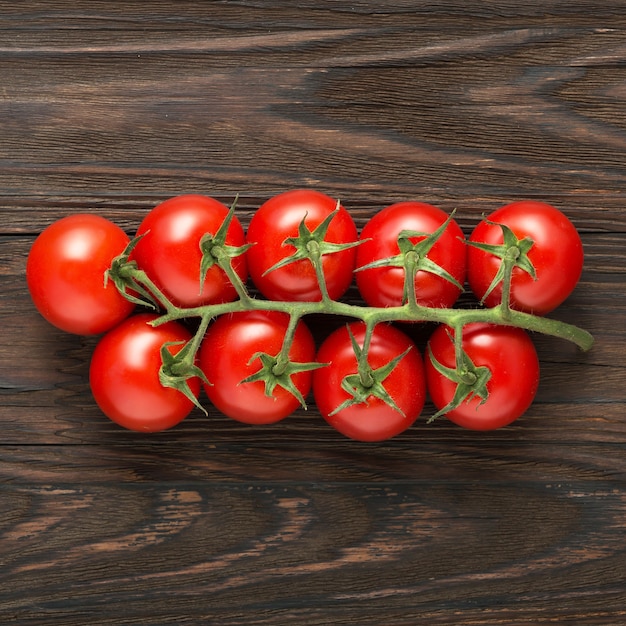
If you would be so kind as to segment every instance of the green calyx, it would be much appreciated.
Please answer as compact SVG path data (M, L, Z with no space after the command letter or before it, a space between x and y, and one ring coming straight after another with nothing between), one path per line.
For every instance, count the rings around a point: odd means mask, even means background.
M457 349L456 363L454 368L447 367L436 360L432 352L428 346L428 357L431 363L438 372L456 384L454 395L449 403L438 411L430 418L429 422L451 411L475 397L479 398L482 405L487 399L489 394L487 386L492 374L488 367L475 365L465 351L461 349Z
M294 237L289 237L283 242L282 246L294 246L295 252L291 255L286 257L265 271L266 274L293 263L302 260L308 260L313 263L318 258L326 255L335 253L360 245L360 241L351 242L343 244L329 242L325 240L330 224L340 209L339 201L335 210L328 215L312 232L306 223L306 215L301 221L298 228L298 235Z
M235 198L224 220L215 234L207 233L201 238L199 244L202 255L200 269L200 273L199 286L203 285L209 270L216 265L229 274L228 275L233 282L233 273L231 260L242 255L250 248L252 244L248 244L241 246L231 246L226 243L228 231L234 215L238 198ZM234 286L239 289L239 280L235 279L237 283Z
M350 329L348 331L357 361L357 373L348 375L341 381L341 388L351 396L333 410L330 414L331 416L351 406L359 404L368 404L370 398L377 398L404 416L404 414L383 385L384 381L388 377L398 364L410 351L410 347L380 368L373 369L368 362L368 353L367 349L373 328L369 327L365 338L363 348L359 345Z
M258 352L252 356L248 364L250 365L258 359L261 363L260 369L255 373L241 381L241 384L257 382L263 382L265 387L265 395L268 397L273 397L276 387L282 388L296 397L303 408L307 408L306 403L304 398L293 382L292 376L298 373L317 369L326 365L315 362L301 363L285 360L280 353L276 356L272 356L266 353Z
M427 233L416 231L404 230L399 233L398 240L399 254L377 260L357 268L356 272L374 268L395 267L404 269L405 275L405 280L403 292L403 302L410 302L415 300L414 282L416 274L420 271L431 273L455 285L462 292L464 287L446 270L428 257L428 253L443 234L454 215L454 211L441 226L432 233ZM412 242L416 238L420 238L416 243Z
M323 256L337 253L360 245L362 241L343 243L334 243L325 240L330 224L340 209L340 203L337 201L337 206L312 232L306 223L306 215L301 221L298 228L298 235L284 240L282 246L292 246L296 249L292 254L282 259L264 272L266 274L296 262L308 260L312 265L316 273L321 292L324 300L330 300L326 288L322 265Z
M528 237L519 240L512 230L506 225L485 220L488 224L500 226L504 238L502 244L490 244L478 242L468 241L468 245L493 255L502 260L492 281L481 299L481 305L487 298L502 282L503 286L503 301L509 298L510 278L514 269L518 268L536 280L536 272L528 254L534 243L532 239ZM506 304L508 308L508 299Z
M110 279L114 284L121 295L135 305L144 306L154 310L158 310L158 305L153 294L145 285L151 284L145 272L139 269L136 261L130 259L131 253L144 235L140 235L131 240L123 252L113 259L111 266L105 273L104 278L105 287Z
M207 413L193 393L189 385L189 380L193 378L197 377L207 384L210 384L203 372L194 362L195 358L195 345L193 340L187 343L181 342L167 342L162 345L160 354L162 362L159 372L159 379L161 384L165 387L176 389L188 398L193 404L199 408L206 414ZM177 353L173 354L170 350L170 346L185 344Z

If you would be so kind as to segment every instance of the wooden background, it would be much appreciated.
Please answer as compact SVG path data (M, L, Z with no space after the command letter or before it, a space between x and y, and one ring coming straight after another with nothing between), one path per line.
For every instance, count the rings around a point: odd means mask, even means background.
M412 2L407 0L304 1L29 1L0 3L0 622L25 624L416 625L626 624L626 253L626 1L565 0ZM457 212L467 233L482 213L519 198L539 198L563 209L583 234L587 262L580 286L555 316L589 329L597 342L586 355L562 341L536 337L543 369L537 403L513 426L490 434L471 433L440 421L428 427L423 419L401 437L379 445L354 443L331 430L312 409L273 427L256 428L196 412L175 430L149 437L122 431L99 414L86 383L93 340L69 336L48 326L31 306L24 279L25 259L37 233L56 218L76 212L98 211L132 232L147 211L164 198L186 192L206 193L229 203L238 192L243 223L266 197L295 187L311 187L340 198L361 226L369 214L394 201L417 198Z

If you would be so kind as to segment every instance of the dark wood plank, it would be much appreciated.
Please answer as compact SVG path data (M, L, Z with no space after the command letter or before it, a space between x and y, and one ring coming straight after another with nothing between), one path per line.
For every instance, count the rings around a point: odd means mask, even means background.
M0 622L24 624L313 624L419 624L516 625L558 623L613 626L626 622L626 554L623 541L626 506L626 291L625 128L626 3L552 0L425 3L401 1L299 2L68 2L0 2L0 425ZM456 211L466 233L484 213L518 198L538 198L562 208L581 231L587 256L583 278L573 295L553 316L589 329L597 340L589 354L551 338L535 337L543 369L536 404L513 426L491 433L466 432L442 420L428 426L424 417L402 437L376 445L350 442L326 426L313 406L272 427L252 427L196 411L176 429L148 437L124 431L102 416L92 401L87 380L90 355L97 339L70 337L48 326L30 304L23 273L28 249L41 229L63 215L84 211L102 213L132 233L148 209L169 196L194 190L229 202L239 193L238 213L245 225L260 203L274 193L299 186L314 187L341 199L361 226L377 209L400 199L420 199ZM319 340L334 322L315 318L310 321ZM428 329L411 330L422 347Z
M545 613L556 619L600 623L623 616L624 555L620 532L626 504L623 494L607 483L594 484L591 494L588 483L546 484L481 480L469 485L465 482L413 482L404 485L270 484L256 486L193 482L140 485L135 483L63 484L8 488L4 500L12 521L4 534L5 554L2 616L63 619L67 624L154 621L161 623L199 622L210 617L224 623L323 623L332 615L333 623L410 623L411 618L449 624L450 617L463 615L463 623L519 623ZM39 615L32 613L31 597L36 596Z
M430 13L423 8L353 10L340 4L328 9L213 5L204 11L193 5L189 15L161 4L151 16L138 8L122 18L114 4L84 12L14 10L2 18L5 36L0 66L5 82L0 119L6 157L0 183L6 194L82 195L86 190L117 195L153 190L163 194L191 188L227 194L261 192L312 184L337 193L364 196L427 194L460 197L543 195L592 189L618 194L623 187L624 129L620 114L624 17L617 2L599 13L565 9L557 2L531 19L532 9L521 9L516 18L512 2L504 12L469 8ZM17 23L19 37L8 38ZM251 30L242 29L238 24L255 24Z

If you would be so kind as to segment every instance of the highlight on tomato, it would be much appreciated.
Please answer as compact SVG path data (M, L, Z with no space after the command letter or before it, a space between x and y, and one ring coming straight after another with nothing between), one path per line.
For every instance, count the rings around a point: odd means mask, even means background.
M539 385L540 369L536 349L528 333L522 329L508 326L483 323L471 323L463 326L461 360L458 364L454 341L455 333L454 329L444 325L438 326L428 341L425 365L427 384L430 396L439 414L443 414L452 422L465 428L476 430L491 430L507 426L523 415L533 402Z
M583 248L580 236L571 221L558 209L543 202L524 200L501 207L479 223L471 234L468 248L468 283L475 296L490 308L497 305L502 301L502 261L508 249L514 248L517 256L511 278L510 299L510 308L538 315L545 315L561 304L573 291L581 276L584 258Z
M118 425L131 430L145 432L155 432L168 429L180 423L193 410L194 402L177 389L164 386L161 381L160 372L163 362L161 351L163 346L172 354L178 353L191 338L190 332L178 322L170 322L154 327L149 324L157 318L156 314L142 313L130 317L102 337L92 355L89 378L93 397L104 414ZM196 399L200 391L200 379L195 377L187 380L189 390Z
M355 261L355 247L357 243L357 230L350 213L333 198L314 190L301 189L286 192L270 198L254 213L247 230L246 240L251 246L247 253L251 280L267 299L283 301L320 301L322 296L317 273L307 255L313 247L320 252L323 277L329 297L335 300L341 297L351 284Z
M298 321L289 350L287 362L278 360L289 325L290 318L288 314L280 312L251 310L219 316L209 327L202 341L199 353L199 366L209 382L203 385L208 398L219 411L232 419L249 424L269 424L282 420L294 412L304 401L310 390L312 378L311 370L315 368L315 344L310 330L302 320Z
M317 361L328 364L313 373L313 391L315 402L324 419L334 428L347 437L364 442L374 442L386 440L402 433L412 425L421 413L425 402L426 388L423 361L416 344L404 333L395 327L385 323L378 324L374 327L365 355L364 348L367 327L363 322L355 321L334 331L323 342L318 351Z
M96 335L111 329L131 314L135 306L120 294L112 282L105 283L105 272L110 266L113 259L124 251L130 239L121 228L109 220L94 214L75 214L58 220L45 228L32 245L26 265L26 279L32 300L38 310L47 321L61 330L78 335Z
M374 215L363 228L360 237L361 242L356 253L356 284L363 298L370 306L383 307L399 306L405 303L410 295L406 281L410 279L407 263L416 263L413 280L415 299L419 305L437 308L448 308L453 306L462 292L466 274L466 252L465 237L458 223L440 208L421 202L401 202L386 207ZM408 260L407 253L413 253L413 261Z
M180 307L193 307L236 300L237 292L224 270L217 263L208 268L201 283L201 275L203 254L199 244L206 234L215 236L228 217L228 227L219 244L236 248L243 246L245 237L243 228L235 214L229 217L229 207L210 197L196 194L187 194L171 198L153 208L146 216L137 230L136 236L141 236L130 256L173 304ZM247 266L245 253L232 258L232 266L242 283L247 279Z

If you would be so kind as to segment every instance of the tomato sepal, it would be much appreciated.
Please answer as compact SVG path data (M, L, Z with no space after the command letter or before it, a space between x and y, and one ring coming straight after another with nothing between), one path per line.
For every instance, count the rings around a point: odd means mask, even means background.
M415 300L415 289L411 287L414 283L417 272L422 271L435 275L451 283L463 292L463 285L443 267L429 259L427 255L431 249L442 236L453 219L455 210L445 220L434 232L430 233L412 230L402 230L398 235L397 242L399 250L398 254L368 263L355 269L355 272L376 268L387 267L396 267L404 269L405 277L403 292L403 303ZM415 243L410 240L418 237L423 237Z
M509 287L511 273L516 267L531 276L533 280L537 280L536 269L527 254L534 244L533 239L527 236L519 239L507 224L485 220L485 223L494 226L498 226L502 229L503 244L491 244L467 240L468 245L497 257L502 260L492 281L480 300L481 305L499 284L503 283ZM503 289L505 295L509 298L508 289ZM508 302L503 297L503 302L508 308Z
M476 366L467 353L461 348L457 350L457 362L454 368L446 367L436 359L429 344L427 351L429 359L436 371L456 384L453 396L449 403L439 410L428 419L429 423L457 408L474 397L480 398L479 406L485 403L489 396L487 385L492 375L491 370L486 366Z
M386 364L376 369L372 369L367 360L367 350L359 345L349 325L348 331L354 352L357 359L357 373L345 376L341 382L341 388L351 396L329 413L330 417L351 406L362 404L368 405L368 398L373 397L378 398L394 410L404 416L404 412L396 403L383 385L384 380L389 376L399 363L411 350L410 346Z
M217 265L226 272L234 287L240 292L241 279L237 276L232 267L231 259L244 255L253 244L248 243L241 246L233 246L226 243L228 232L235 213L238 197L236 196L227 214L215 234L210 233L206 233L200 238L199 245L202 254L200 267L199 286L204 285L208 271L215 265Z
M328 365L324 363L312 362L301 363L283 359L280 353L274 356L264 352L257 352L248 360L248 366L258 359L261 363L261 367L258 371L242 380L239 384L258 382L263 382L265 396L272 398L276 387L280 387L295 397L303 409L307 409L305 398L293 382L292 376L297 373L314 370Z
M265 271L264 275L298 261L308 259L316 268L322 256L343 251L360 245L363 241L358 241L343 243L336 243L325 241L330 224L341 208L338 200L335 210L328 214L318 226L311 231L305 221L307 216L305 215L299 224L297 237L286 237L281 246L291 245L295 248L295 252L279 261Z
M114 284L120 294L127 300L136 305L147 307L153 310L158 310L159 306L154 296L142 283L146 282L147 277L143 271L138 266L136 260L129 260L134 249L139 242L147 233L145 233L132 238L122 253L113 258L110 267L104 272L104 285L107 285L109 280Z
M189 385L189 379L197 377L206 384L211 384L207 379L203 371L194 363L195 353L195 349L193 341L185 342L176 341L174 342L165 342L161 347L160 352L162 364L159 370L159 381L163 387L173 388L183 394L187 398L206 415L208 415L207 411L200 403L198 399L192 391ZM180 345L185 344L179 351L174 354L169 350L170 346Z

